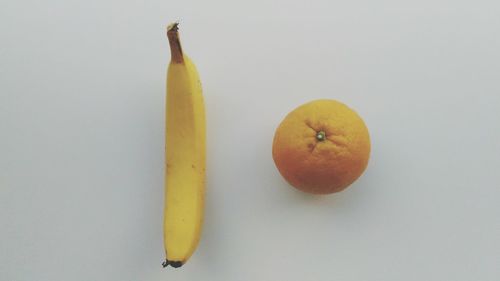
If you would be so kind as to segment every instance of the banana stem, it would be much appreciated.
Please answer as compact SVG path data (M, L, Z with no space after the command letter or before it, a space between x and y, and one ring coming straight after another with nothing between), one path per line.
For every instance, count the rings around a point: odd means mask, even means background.
M182 51L181 44L179 39L178 26L178 22L171 24L167 27L167 35L169 42L171 53L171 61L174 63L184 63L183 53Z

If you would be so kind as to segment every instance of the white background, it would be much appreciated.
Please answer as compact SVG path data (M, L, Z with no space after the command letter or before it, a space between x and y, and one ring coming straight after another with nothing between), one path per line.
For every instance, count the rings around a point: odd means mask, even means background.
M69 1L65 0L31 1L0 1L0 280L11 281L215 280L302 280L455 280L500 281L500 11L498 1L245 1ZM208 184L205 228L200 245L192 259L182 269L160 268L164 257L162 239L165 75L169 52L164 26L179 19L184 48L197 64L204 86L208 127ZM330 196L311 196L289 188L277 171L270 155L274 130L285 114L300 104L319 98L339 99L356 110L365 120L372 137L372 156L366 173L346 191Z

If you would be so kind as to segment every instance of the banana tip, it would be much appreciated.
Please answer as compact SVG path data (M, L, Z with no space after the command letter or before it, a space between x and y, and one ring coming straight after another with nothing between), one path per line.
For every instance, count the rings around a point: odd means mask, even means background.
M167 258L162 264L163 268L167 267L169 265L173 267L174 268L178 268L182 266L184 264L180 261L169 261Z

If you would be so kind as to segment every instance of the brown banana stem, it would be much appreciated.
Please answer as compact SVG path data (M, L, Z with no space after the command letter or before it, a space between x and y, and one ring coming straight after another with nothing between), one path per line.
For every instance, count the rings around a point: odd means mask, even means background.
M167 27L167 35L169 42L171 53L171 61L174 63L184 63L183 53L182 51L181 44L179 39L178 26L178 22L171 24Z

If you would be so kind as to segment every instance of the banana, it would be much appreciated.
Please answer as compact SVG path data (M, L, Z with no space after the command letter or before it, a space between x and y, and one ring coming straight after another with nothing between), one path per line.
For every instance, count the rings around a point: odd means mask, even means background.
M178 31L178 22L167 26L167 32L171 53L171 61L168 68L167 81L166 126L166 154L164 228L164 239L166 258L163 267L170 265L176 268L181 266L188 260L195 250L200 239L204 208L206 145L206 127L204 103L201 85L196 68L192 61L184 54L180 43Z

